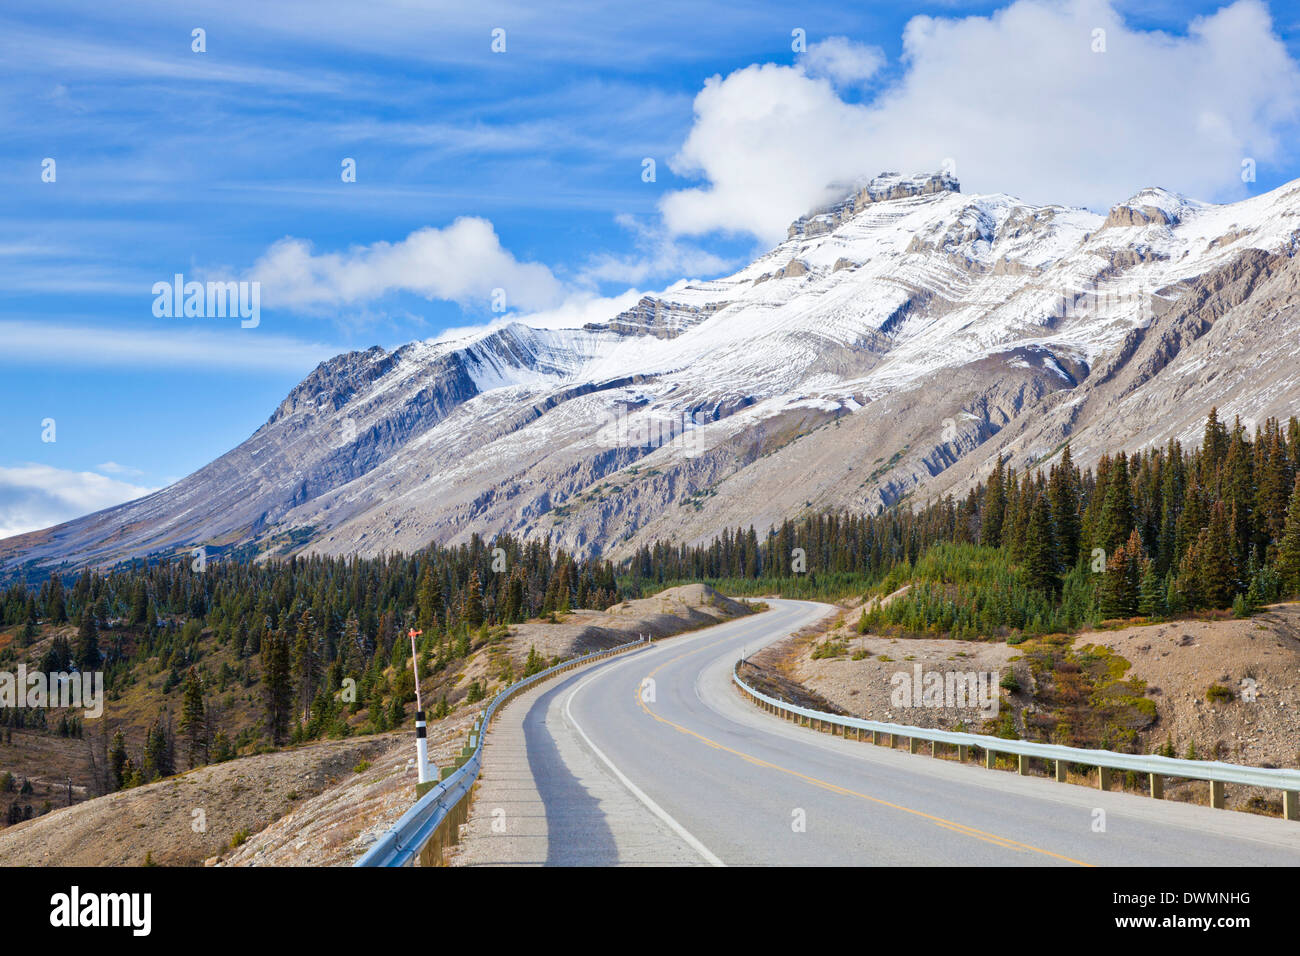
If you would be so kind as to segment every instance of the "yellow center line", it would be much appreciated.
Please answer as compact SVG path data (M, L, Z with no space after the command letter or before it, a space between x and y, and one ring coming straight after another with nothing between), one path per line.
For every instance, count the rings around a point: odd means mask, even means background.
M697 740L709 747L727 752L757 766L786 774L836 794L854 797L919 817L958 834L978 839L1003 848L1019 851L1026 850L1081 866L1094 866L1088 863L1029 844L1018 841L844 787L779 765L732 748L657 714L648 707L638 686L634 690L634 696L642 710L657 721ZM664 662L650 672L648 677L652 678L665 667L683 658L713 647L731 638L725 638L685 652Z

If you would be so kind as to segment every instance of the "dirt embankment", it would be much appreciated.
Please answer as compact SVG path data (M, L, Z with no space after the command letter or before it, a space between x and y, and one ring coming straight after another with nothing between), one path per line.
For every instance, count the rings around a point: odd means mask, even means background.
M350 865L409 808L415 797L414 734L408 731L322 742L203 767L161 781L66 807L0 831L0 865L204 865ZM576 611L555 624L534 621L512 627L510 637L477 653L460 680L487 677L490 657L508 652L519 675L531 646L547 657L567 657L623 643L647 633L663 637L716 623L753 610L702 585L690 585L612 607L604 612ZM448 766L465 741L471 724L499 687L491 685L482 704L458 708L444 720L429 720L430 756L438 766Z
M1146 734L1147 751L1169 741L1182 757L1194 742L1198 757L1259 766L1300 767L1300 603L1273 605L1250 619L1205 621L1188 620L1081 635L1075 642L1104 645L1131 663L1131 675L1147 682L1147 693L1155 702L1159 720Z
M914 683L917 665L923 672L989 674L994 692L1008 671L1027 678L1018 650L1004 643L896 638L858 634L854 626L859 610L852 607L754 655L753 663L779 674L803 689L804 693L829 700L836 712L877 720L923 727L979 731L988 716L978 707L926 707L918 700L911 706L895 706L896 692L903 682Z
M653 596L624 602L602 611L580 610L569 613L560 624L536 620L512 627L510 642L513 652L525 656L532 645L546 657L578 655L600 650L633 640L644 634L659 638L718 623L751 612L746 604L726 597L707 585L693 584L671 588Z
M508 635L483 649L454 678L454 686L460 688L474 681L481 682L489 699L510 682L522 675L530 652L533 648L547 663L599 651L637 640L646 635L657 639L716 624L754 611L748 604L728 598L707 585L693 584L671 588L650 597L623 602L603 611L576 610L557 616L555 623L540 619L510 626ZM436 700L436 689L425 699Z
M362 761L384 750L389 742L382 738L361 738L308 745L283 752L258 755L200 768L158 782L79 803L0 831L0 865L94 865L127 866L153 863L161 865L195 865L230 848L231 843L261 829L291 809L295 803L323 790Z
M1300 603L1273 605L1249 619L1190 619L1082 633L1060 641L1076 660L1097 659L1140 698L1138 702L1155 718L1142 721L1126 749L1148 754L1171 746L1174 754L1265 767L1300 767ZM989 672L1013 678L999 696L1003 709L1013 711L1017 730L1059 706L1062 687L1044 685L1044 680L1059 684L1069 675L1065 668L1049 676L1031 666L1030 657L1043 650L1033 642L1012 646L1005 643L859 635L855 627L857 608L847 608L824 623L762 650L753 660L811 696L820 696L845 713L895 723L990 732L990 726L977 710L964 711L947 706L898 708L892 698L895 674L912 672L917 664L925 671ZM1277 794L1229 786L1227 805L1267 812L1276 810ZM1166 797L1203 800L1204 782L1168 783ZM1103 705L1085 695L1081 706L1094 709Z

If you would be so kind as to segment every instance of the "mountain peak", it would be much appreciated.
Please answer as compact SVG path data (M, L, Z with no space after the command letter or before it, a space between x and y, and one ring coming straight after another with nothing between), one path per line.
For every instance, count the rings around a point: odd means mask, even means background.
M1146 187L1126 200L1117 204L1110 210L1103 228L1115 226L1175 225L1180 222L1186 213L1202 205L1181 194L1159 187Z
M794 221L788 229L787 238L816 235L830 231L868 206L875 203L945 192L960 192L960 182L947 171L904 176L897 172L883 172L872 178L862 178L849 183L835 183L829 187L839 193L841 198L828 205L814 210Z

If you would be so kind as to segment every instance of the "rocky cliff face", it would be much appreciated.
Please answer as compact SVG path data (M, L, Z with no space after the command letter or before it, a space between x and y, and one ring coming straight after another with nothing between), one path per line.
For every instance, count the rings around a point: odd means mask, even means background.
M811 509L869 509L966 490L1002 452L1019 466L1048 461L1068 438L1077 459L1177 438L1194 443L1208 407L1254 419L1300 413L1300 276L1294 256L1300 233L1300 183L1234 205L1210 206L1150 188L1101 216L1083 210L1026 204L1006 195L963 196L950 176L885 176L846 188L844 200L797 220L783 243L731 277L676 285L607 320L574 329L532 329L518 322L454 342L352 352L321 364L245 443L178 483L147 498L0 543L3 566L104 563L147 554L242 548L245 553L376 553L503 531L542 536L578 551L623 555L643 540L705 540L727 525L765 526Z

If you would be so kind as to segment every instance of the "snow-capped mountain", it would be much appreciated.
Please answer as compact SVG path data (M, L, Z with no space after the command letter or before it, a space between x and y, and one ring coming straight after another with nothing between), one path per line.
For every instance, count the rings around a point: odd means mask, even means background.
M196 473L146 498L0 543L3 565L111 563L131 556L246 545L258 553L375 553L505 531L551 537L570 549L619 555L653 538L699 541L728 526L766 526L809 509L876 507L966 488L1001 451L1019 465L1044 460L1068 438L1078 460L1177 437L1193 443L1208 407L1254 419L1300 412L1297 243L1300 239L1300 182L1232 205L1204 205L1161 189L1146 189L1102 216L1082 209L1027 204L1006 195L964 195L948 175L883 175L847 188L841 201L794 221L785 242L726 279L678 283L607 321L570 329L536 329L517 322L460 340L338 355L312 372L250 439Z

